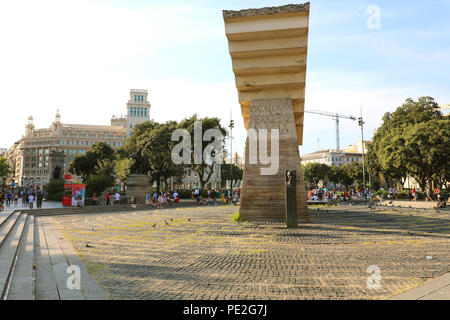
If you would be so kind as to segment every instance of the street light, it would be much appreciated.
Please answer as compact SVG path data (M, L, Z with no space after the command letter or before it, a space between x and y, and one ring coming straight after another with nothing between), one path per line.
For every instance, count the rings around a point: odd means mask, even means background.
M233 121L231 118L229 127L230 129L230 151L231 155L230 168L230 185L232 191L232 181L233 183L232 176L233 161L232 144L232 130L234 127L234 119Z
M362 155L362 159L363 177L363 184L364 188L363 193L363 195L366 187L365 178L365 166L364 155L365 157L364 145L363 126L364 124L362 116L362 105L361 107L361 117L358 118L358 124L361 128L361 137Z

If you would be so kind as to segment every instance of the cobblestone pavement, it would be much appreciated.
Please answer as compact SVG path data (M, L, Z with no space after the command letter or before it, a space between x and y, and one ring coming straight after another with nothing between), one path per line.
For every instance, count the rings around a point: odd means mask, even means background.
M233 214L238 210L234 207L224 206L175 209L162 209L136 212L89 214L54 217L59 227L86 263L89 271L114 299L384 299L421 284L425 280L445 274L450 268L450 211L445 211L391 208L371 208L360 206L310 208L313 223L301 224L298 229L287 229L281 224L262 224L232 221ZM366 269L372 265L379 266L381 273L381 289L368 289L366 282L370 276Z

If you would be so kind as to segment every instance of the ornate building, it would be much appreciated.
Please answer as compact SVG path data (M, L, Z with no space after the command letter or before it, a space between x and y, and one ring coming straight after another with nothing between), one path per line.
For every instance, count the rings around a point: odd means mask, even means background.
M132 89L130 92L130 99L127 104L127 108L126 127L127 131L126 133L127 137L131 136L136 125L150 120L150 104L148 101L148 94L147 90Z
M8 155L8 159L15 183L24 186L44 185L51 179L51 163L50 155L52 151L62 152L66 155L63 164L64 170L64 174L68 173L70 163L77 155L84 154L91 146L97 142L103 142L109 145L113 148L117 148L124 144L126 139L126 128L122 126L110 125L112 126L74 124L66 124L61 122L61 116L58 111L54 121L49 128L40 129L36 129L33 123L33 117L29 116L24 136L10 148Z
M53 123L49 128L35 129L32 116L28 117L28 122L25 129L25 135L9 149L7 155L9 165L12 172L11 179L18 185L27 186L44 185L51 179L51 151L64 152L63 173L67 175L71 161L78 155L83 154L94 144L98 142L103 142L115 149L123 145L127 137L131 135L135 126L146 121L150 120L150 107L147 90L130 89L130 98L127 103L127 116L112 117L110 126L103 125L66 124L61 122L61 116L58 110Z

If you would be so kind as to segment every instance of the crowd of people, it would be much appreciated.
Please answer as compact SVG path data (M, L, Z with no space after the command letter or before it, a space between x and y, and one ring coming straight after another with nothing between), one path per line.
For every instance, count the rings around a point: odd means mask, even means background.
M196 202L200 205L212 205L216 206L220 204L224 204L229 203L232 205L236 205L239 203L240 195L240 189L234 190L226 190L228 189L219 190L209 189L203 192L199 189L191 189L191 199ZM176 190L171 192L156 192L152 194L146 194L146 203L148 206L160 208L168 207L172 206L180 201L180 195Z
M35 207L38 208L42 208L43 201L46 196L45 192L39 191L33 191L26 191L14 192L10 191L4 192L0 192L0 209L2 212L6 208L14 206L15 207L26 207L32 209Z
M383 195L379 193L377 195L374 190L365 189L365 190L352 189L346 190L330 190L326 188L314 188L307 191L307 201L329 201L336 200L340 201L361 200L383 201ZM436 187L433 194L431 194L430 189L426 188L424 193L425 201L437 201L437 207L446 207L448 202L442 197L440 189ZM399 200L399 189L390 187L387 191L387 201ZM419 189L413 188L411 192L412 197L412 201L417 201Z

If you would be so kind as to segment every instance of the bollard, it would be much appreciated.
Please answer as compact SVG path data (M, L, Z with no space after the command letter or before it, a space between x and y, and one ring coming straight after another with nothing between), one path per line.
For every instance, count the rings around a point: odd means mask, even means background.
M296 170L286 170L286 218L287 228L295 228L298 226L297 211L297 198L296 185Z

